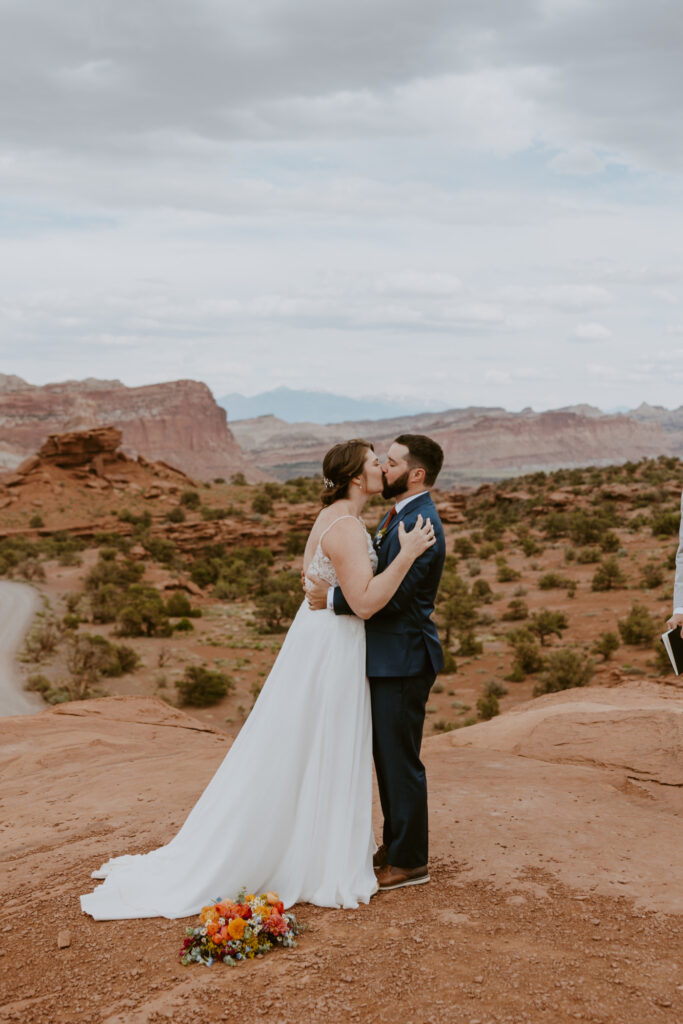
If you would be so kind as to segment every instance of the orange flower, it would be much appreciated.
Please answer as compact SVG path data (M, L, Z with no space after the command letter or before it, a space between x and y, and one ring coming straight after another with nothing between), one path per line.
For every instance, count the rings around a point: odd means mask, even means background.
M229 923L227 927L231 938L238 940L242 940L246 926L246 922L241 918L234 918Z
M210 921L206 926L207 935L212 937L220 930L218 924L214 921Z
M265 896L268 903L272 906L277 905L280 901L279 894L273 891L269 891Z
M210 922L217 921L219 915L214 906L207 906L202 909L200 913L200 920L202 925L205 925Z

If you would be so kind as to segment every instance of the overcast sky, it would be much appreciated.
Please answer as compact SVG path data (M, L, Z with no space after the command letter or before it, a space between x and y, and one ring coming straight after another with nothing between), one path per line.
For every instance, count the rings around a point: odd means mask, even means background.
M206 381L217 396L233 391L250 394L283 384L360 395L410 396L451 406L478 404L544 408L585 401L607 408L648 403L683 405L683 17L679 0L243 0L0 0L0 372L18 374L33 383L88 377L118 378L131 385L188 377Z

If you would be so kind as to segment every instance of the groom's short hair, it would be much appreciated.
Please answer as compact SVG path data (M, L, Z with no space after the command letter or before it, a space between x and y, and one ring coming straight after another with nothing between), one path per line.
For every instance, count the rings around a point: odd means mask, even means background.
M431 487L435 482L442 467L444 459L443 450L437 442L425 435L413 434L403 434L395 439L395 443L408 448L408 455L406 459L411 468L420 467L425 470L425 484Z

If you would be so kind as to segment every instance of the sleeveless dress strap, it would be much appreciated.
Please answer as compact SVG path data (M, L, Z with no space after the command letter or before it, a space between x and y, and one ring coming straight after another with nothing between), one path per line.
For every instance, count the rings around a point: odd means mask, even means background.
M348 514L337 517L320 535L318 543L320 545L327 532L338 522L344 519L354 519L365 531L365 526L358 517Z

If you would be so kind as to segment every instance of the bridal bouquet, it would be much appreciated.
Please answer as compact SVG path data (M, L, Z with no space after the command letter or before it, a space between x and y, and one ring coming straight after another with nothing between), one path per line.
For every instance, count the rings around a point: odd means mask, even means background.
M200 914L200 927L188 928L180 955L180 962L184 965L199 963L209 966L216 960L230 964L266 953L278 945L288 947L296 946L295 937L302 929L294 915L284 912L284 906L277 893L271 892L257 896L253 894L246 895L242 891L235 901L219 900L203 908Z

